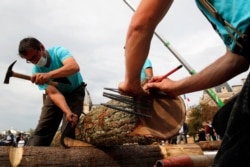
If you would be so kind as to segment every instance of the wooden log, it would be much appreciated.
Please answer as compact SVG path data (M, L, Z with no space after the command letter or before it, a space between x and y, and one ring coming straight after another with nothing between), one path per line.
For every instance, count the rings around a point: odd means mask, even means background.
M92 146L74 147L73 145L70 149L66 149L61 147L33 147L29 146L20 148L12 147L0 146L0 167L11 167L42 166L78 166L85 167L83 166L93 167L97 166L108 167L128 167L126 166L135 167L152 167L156 161L169 157L180 155L202 155L203 153L201 149L198 145L194 144L189 144L185 145L167 145L163 146L157 145L125 145L109 147L105 147L99 148Z
M204 155L203 151L199 145L195 144L185 144L183 145L171 145L161 146L159 147L163 147L162 152L164 158L156 161L154 167L207 167L211 166L214 160L215 155ZM196 149L199 148L201 149Z
M91 167L100 166L104 167L135 166L148 166L152 167L156 160L162 158L159 146L148 146L130 145L128 146L124 146L105 148L100 149L93 147L71 147L70 149L66 149L59 147L30 147L16 148L12 147L6 152L5 157L2 156L1 160L5 158L5 161L1 161L1 166L5 167L12 166L37 166L79 166L83 167L86 166ZM21 160L13 159L12 158L11 163L6 161L7 157L19 157L20 152L22 152ZM9 150L9 155L7 154Z
M9 147L5 146L0 146L0 167L7 167L11 165L9 160L8 151Z
M183 144L179 145L173 144L168 144L170 145L159 146L162 147L162 153L164 157L165 158L174 157L180 155L190 155L188 156L195 155L203 155L203 151L202 150L198 145L194 144Z
M222 141L220 140L218 141L202 141L197 143L197 145L199 145L202 149L204 151L218 150L220 146Z
M76 131L76 135L77 139L97 146L104 146L121 145L125 143L134 143L147 144L151 144L156 140L153 138L148 138L144 136L129 136L128 134L132 132L135 127L136 127L139 120L138 116L124 112L119 111L102 106L97 106L90 111L87 115L82 115L77 126ZM107 103L115 105L124 105L123 103L113 100L112 100Z
M194 156L180 155L182 156L178 156L164 159L156 161L154 167L208 167L212 165L214 160L215 155L198 155Z
M151 144L159 139L167 139L178 133L181 126L184 121L185 115L186 110L183 102L181 98L171 98L164 94L157 94L157 95L143 99L142 97L141 102L143 105L147 105L147 109L142 111L135 111L152 116L150 118L124 112L105 107L106 106L98 106L90 111L87 115L83 115L80 119L76 129L77 139L97 146L104 146L121 145L125 143ZM108 104L123 106L127 104L113 100L109 100Z

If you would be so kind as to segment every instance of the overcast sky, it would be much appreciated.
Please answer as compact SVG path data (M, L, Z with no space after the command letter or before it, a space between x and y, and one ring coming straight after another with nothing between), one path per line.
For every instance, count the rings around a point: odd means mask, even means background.
M30 75L32 65L27 63L19 57L17 49L20 40L25 37L32 36L37 38L47 47L51 47L55 45L60 45L69 49L80 65L84 81L88 84L87 88L90 92L93 103L97 104L109 101L102 96L104 87L109 87L116 88L119 82L123 80L124 74L124 52L123 48L125 40L128 24L133 13L123 0L47 0L25 0L19 1L1 0L0 5L1 34L0 43L1 52L0 71L0 79L3 82L0 86L1 97L0 108L0 131L12 128L25 131L35 127L39 118L42 101L42 96L43 92L38 90L37 86L28 81L16 78L11 78L9 84L3 84L8 66L17 59L17 63L13 66L13 71L25 74ZM169 41L176 50L193 69L199 71L212 62L219 56L225 52L225 48L220 39L210 25L197 8L193 0L187 1L179 0L175 0L169 12L158 26L156 31L165 41ZM181 64L170 51L162 44L157 37L153 38L149 57L152 61L155 75L162 75ZM197 105L202 94L202 92L191 93L186 95L191 101L186 105ZM177 72L169 77L172 79L179 79L190 75L184 67ZM242 85L241 79L246 77L248 73L244 73L229 81L229 85ZM129 2L136 7L140 0L132 0Z

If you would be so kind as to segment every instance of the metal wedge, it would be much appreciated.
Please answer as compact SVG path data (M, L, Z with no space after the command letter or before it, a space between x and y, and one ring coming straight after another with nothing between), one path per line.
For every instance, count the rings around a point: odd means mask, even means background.
M106 107L120 111L126 112L132 114L140 116L148 117L152 117L152 116L145 114L137 112L133 109L130 108L126 106L115 105L102 103L101 105L105 106Z

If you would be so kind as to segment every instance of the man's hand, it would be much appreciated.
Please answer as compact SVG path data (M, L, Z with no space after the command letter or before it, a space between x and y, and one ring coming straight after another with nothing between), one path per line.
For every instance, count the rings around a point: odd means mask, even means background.
M50 78L49 79L49 75L46 73L37 73L32 76L31 77L31 82L37 84L38 85L42 85L48 83Z
M145 89L147 90L154 89L160 90L164 92L170 96L173 97L175 97L179 95L175 88L176 86L176 82L168 78L161 80L162 76L155 76L145 85Z
M78 116L76 114L72 113L68 113L67 115L66 113L66 120L69 122L71 122L71 126L72 128L76 126L78 121Z

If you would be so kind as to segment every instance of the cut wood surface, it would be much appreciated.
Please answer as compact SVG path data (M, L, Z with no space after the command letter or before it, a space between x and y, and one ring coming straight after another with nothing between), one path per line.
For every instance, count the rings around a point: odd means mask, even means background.
M194 144L182 144L178 145L174 144L168 145L169 144L162 146L160 146L162 151L162 156L163 154L164 158L174 157L180 155L203 155L203 151L198 145Z
M162 146L158 145L127 145L108 147L99 148L92 146L73 147L67 149L60 147L21 147L23 148L8 147L4 146L0 147L0 167L5 167L16 166L20 167L35 166L69 166L94 167L98 166L107 167L151 167L155 164L157 160L173 157L180 155L189 155L187 156L203 155L201 148L195 144L187 144L185 145L166 145Z
M202 150L206 151L207 149L207 151L212 150L218 150L220 146L222 141L220 140L216 141L203 141L196 143L196 144L200 146Z

